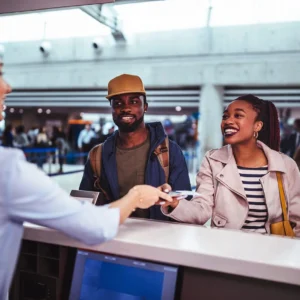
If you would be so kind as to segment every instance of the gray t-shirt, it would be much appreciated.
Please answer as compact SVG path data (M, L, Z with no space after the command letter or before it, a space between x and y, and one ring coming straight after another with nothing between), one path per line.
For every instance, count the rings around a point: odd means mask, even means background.
M118 181L120 193L120 198L126 195L130 189L136 185L140 185L145 183L145 172L150 146L150 140L149 136L142 144L131 148L122 148L117 145L116 153L116 157L118 177ZM137 209L132 213L131 217L149 218L150 214L149 209Z

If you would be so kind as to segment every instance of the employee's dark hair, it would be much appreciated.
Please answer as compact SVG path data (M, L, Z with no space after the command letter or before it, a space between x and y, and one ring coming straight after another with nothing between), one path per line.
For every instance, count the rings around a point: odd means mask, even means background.
M263 121L263 127L258 134L258 139L267 145L267 146L276 151L279 151L280 143L280 130L278 112L274 104L270 101L263 100L251 94L247 94L249 95L244 95L237 98L236 100L242 100L247 102L251 104L253 108L257 113L257 121Z

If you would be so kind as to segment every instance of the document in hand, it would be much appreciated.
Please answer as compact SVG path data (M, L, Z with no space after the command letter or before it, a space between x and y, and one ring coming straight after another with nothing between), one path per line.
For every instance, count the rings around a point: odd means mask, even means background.
M200 194L196 192L192 191L184 190L178 190L176 191L171 191L169 194L170 196L175 197L180 197L185 196L184 199L191 199L195 197L200 196Z

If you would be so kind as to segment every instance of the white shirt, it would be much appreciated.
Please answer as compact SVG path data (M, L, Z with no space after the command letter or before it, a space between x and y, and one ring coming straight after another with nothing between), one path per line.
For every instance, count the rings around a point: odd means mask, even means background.
M120 214L119 209L113 208L109 208L108 206L96 207L87 201L79 201L71 197L34 165L26 162L23 154L20 150L0 148L0 299L5 299L7 295L15 266L18 255L23 232L23 222L25 221L59 230L80 241L87 244L97 244L112 238L116 235L118 229Z
M95 135L95 132L93 130L89 130L83 129L80 133L78 139L78 148L82 148L82 144L85 143L85 144L89 144L91 140Z

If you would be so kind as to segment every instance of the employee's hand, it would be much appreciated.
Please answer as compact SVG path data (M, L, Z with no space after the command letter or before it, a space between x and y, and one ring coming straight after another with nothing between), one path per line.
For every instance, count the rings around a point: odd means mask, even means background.
M171 202L174 200L167 193L163 192L162 192L160 188L155 188L151 186L145 185L138 185L133 188L132 188L131 192L136 192L139 194L138 197L138 201L136 205L136 207L144 209L148 208L152 206L156 203L160 201L163 201L167 203Z

